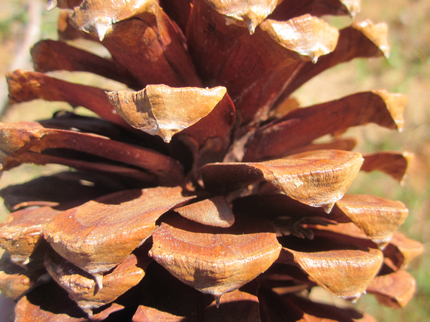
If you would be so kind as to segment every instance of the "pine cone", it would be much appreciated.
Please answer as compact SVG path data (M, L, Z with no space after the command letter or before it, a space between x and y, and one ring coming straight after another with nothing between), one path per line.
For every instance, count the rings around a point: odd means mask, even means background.
M309 294L317 285L344 299L355 301L365 292L375 294L383 305L404 307L414 293L415 281L404 269L424 248L396 231L409 213L404 204L369 195L345 194L359 171L382 171L400 181L404 177L410 156L404 153L386 152L365 155L353 151L355 139L341 137L347 128L372 123L398 131L402 130L405 96L380 90L358 93L337 100L303 108L291 97L295 90L322 71L352 59L388 56L387 26L364 20L339 31L318 17L325 15L352 15L359 10L359 1L317 0L304 1L136 0L49 0L48 5L65 9L59 20L59 41L42 40L31 49L35 72L18 70L7 74L11 103L40 99L84 107L100 117L91 117L64 111L57 112L51 119L13 124L1 123L2 170L6 171L24 163L42 165L54 162L73 169L3 189L1 193L11 214L0 226L0 246L6 250L1 260L0 288L3 294L17 300L15 321L300 321L373 321L373 317L348 309L311 301ZM45 74L57 70L90 72L124 84L124 90L115 91L68 82ZM76 47L70 41L81 37L106 48L112 57L105 58Z

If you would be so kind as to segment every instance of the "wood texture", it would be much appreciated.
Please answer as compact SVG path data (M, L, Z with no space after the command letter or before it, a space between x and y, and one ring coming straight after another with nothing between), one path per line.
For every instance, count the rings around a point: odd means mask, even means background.
M131 19L122 20L114 24L111 32L107 34L102 43L108 50L114 59L127 69L143 86L151 84L163 84L174 87L194 86L198 87L202 85L190 56L186 48L183 34L159 6L155 0L145 0L140 2L142 6L134 8L135 12Z
M403 269L424 250L423 245L396 232L409 213L403 203L368 195L350 195L346 193L359 171L381 171L402 182L411 157L404 153L386 151L363 155L353 151L356 139L341 137L348 128L372 123L401 132L405 96L380 90L359 93L304 108L290 95L303 84L333 66L358 58L388 57L387 26L361 20L340 31L327 23L326 15L356 15L361 1L357 0L50 0L47 6L63 8L57 24L60 41L44 40L32 47L35 72L15 71L7 74L11 104L39 99L85 107L101 118L60 111L47 121L0 124L0 170L8 170L25 163L40 165L55 163L74 168L68 172L36 179L0 191L12 213L0 227L0 246L7 250L0 262L0 291L16 300L16 321L80 322L89 321L210 321L218 322L256 321L348 321L375 322L373 318L354 310L311 301L313 288L321 286L336 296L355 302L365 291L374 294L383 305L403 308L415 292L415 280ZM133 91L113 91L64 81L44 74L57 70L92 73L121 83ZM91 53L92 44L108 51L108 59ZM77 49L71 40L86 40L89 48Z
M105 90L95 87L72 83L48 76L42 73L19 70L12 72L8 72L6 75L9 91L9 98L12 103L18 103L30 101L37 99L42 99L48 101L56 101L67 102L73 107L83 106L93 112L105 119L129 129L129 125L119 116L111 105L106 95Z
M99 288L102 289L102 274L110 270L122 262L127 256L150 236L155 228L155 222L161 215L177 205L179 205L192 197L183 197L181 187L171 188L158 187L149 189L126 191L107 196L96 201L90 201L79 207L74 208L62 213L49 223L44 231L45 238L51 245L55 251L75 265L94 276Z
M424 252L424 245L417 241L408 238L403 234L399 232L395 232L391 238L390 242L384 250L385 261L392 269L396 270L407 268L410 262L418 256Z
M221 196L211 198L177 208L174 210L182 216L193 221L206 225L218 227L224 227L224 228L232 226L234 222L234 215L232 211L229 206L228 202L225 197Z
M353 221L356 226L360 228L369 238L383 249L390 240L393 234L403 223L408 215L408 210L403 203L397 201L393 201L369 195L359 195L347 194L342 199L337 202L333 212L341 212Z
M206 1L210 7L220 14L226 16L226 21L232 21L227 19L229 18L239 25L245 25L248 29L250 34L254 33L257 26L264 21L267 16L274 10L277 4L277 0L234 1L210 0Z
M37 280L47 271L43 271L43 267L33 267L35 266L23 267L18 265L13 262L7 252L4 252L0 260L0 290L3 295L14 299L15 300L31 289L36 284Z
M153 234L153 247L149 253L152 257L178 279L204 293L210 294L218 298L223 294L237 289L267 270L278 257L281 247L274 234L265 233L248 235L237 235L217 234L219 235L193 233L177 229L163 223L160 228Z
M20 210L9 215L0 225L0 246L8 252L13 262L23 266L29 263L30 257L35 249L43 238L43 229L60 211L52 209L51 207L42 207L34 209L30 208Z
M282 248L283 256L287 257L299 266L302 270L308 274L311 279L332 293L344 299L357 300L366 289L378 272L383 262L383 257L382 252L374 249L368 249L367 251L357 250L335 250L316 252L299 252L286 248Z
M65 210L82 204L88 201L113 192L125 187L117 178L107 178L102 174L95 173L91 174L78 171L74 172L70 172L66 171L47 176L42 176L26 182L22 184L12 185L0 190L0 195L4 200L4 204L10 212L14 212L23 208L35 206L49 206L58 209Z
M345 28L339 31L339 36L337 45L333 52L319 58L316 64L309 62L304 65L296 76L288 85L278 99L276 106L286 99L297 89L305 83L322 72L339 64L358 58L388 57L389 53L388 36L388 26L384 23L375 24L368 20L353 22L351 26Z
M10 169L29 159L20 160L20 156L27 152L31 152L37 154L49 149L67 149L82 152L116 162L112 166L121 165L130 165L141 169L148 172L167 184L172 185L180 181L183 177L181 164L174 159L152 150L111 140L101 136L73 131L45 128L39 123L34 122L14 123L16 124L0 123L0 135L2 139L1 144L2 152L0 155L0 159L3 169Z
M102 57L70 45L65 42L49 40L41 40L31 48L31 53L34 69L35 71L44 73L52 71L63 70L72 71L81 71L88 72L102 76L123 83L131 88L142 88L141 84L123 67L113 60Z
M413 154L406 152L379 152L371 154L363 154L364 160L361 170L368 172L374 171L376 170L385 173L390 176L394 179L403 183L406 178L407 174L408 167L413 161Z
M347 129L351 127L373 123L390 129L401 130L404 124L403 111L407 98L403 95L379 90L375 91L358 93L333 101L291 111L285 116L259 128L250 138L246 146L246 150L243 161L255 161L282 157L291 149L296 149L324 135Z
M416 281L408 272L401 270L400 271L381 276L377 276L367 288L367 292L375 295L380 303L388 307L401 308L405 307L414 295L416 288Z
M186 33L189 50L198 71L205 85L211 87L218 85L228 87L228 92L240 114L240 120L242 124L253 121L258 122L267 118L267 114L282 91L306 61L315 60L321 55L329 52L335 48L338 35L337 29L331 27L320 19L307 15L280 22L268 19L259 25L254 34L250 35L248 30L234 24L226 24L226 16L221 15L202 1L196 1L191 11Z
M237 290L222 295L219 303L213 302L203 310L201 318L205 321L222 322L234 322L240 320L252 322L260 321L258 300L257 296ZM179 322L188 319L192 321L197 321L198 318L191 316L185 317L176 315L160 310L146 306L140 305L133 317L133 322L161 321L166 322Z
M211 89L189 88L174 88L164 85L148 85L141 91L133 93L129 91L109 92L108 94L109 100L123 118L133 127L146 132L152 135L158 135L167 143L169 143L173 135L191 126L209 114L218 104L226 94L226 89L222 87L218 87Z
M55 252L51 250L47 255L45 259L45 266L49 273L59 285L69 293L70 298L76 302L80 308L90 316L94 315L92 310L112 302L131 288L135 286L141 281L145 274L145 270L149 262L143 255L139 260L134 254L130 254L126 259L112 270L103 276L103 288L99 291L92 276L69 262Z
M277 20L283 20L309 13L314 16L335 15L348 15L353 16L360 11L360 0L348 0L344 1L340 0L315 0L305 1L283 0L279 1L275 11L268 17Z
M370 322L377 322L374 318L366 314L361 313L351 308L340 307L311 301L301 296L290 295L288 294L281 296L272 291L264 290L260 290L259 295L261 305L260 307L262 320L267 321L283 321L287 322L306 321L319 322L332 321L341 322L339 321Z
M340 199L349 187L361 167L362 159L360 154L356 153L333 150L324 150L304 153L285 158L257 163L230 163L210 164L202 167L202 177L206 188L210 190L230 190L257 182L266 181L272 184L283 193L294 199L311 206L323 207L328 213L336 201Z

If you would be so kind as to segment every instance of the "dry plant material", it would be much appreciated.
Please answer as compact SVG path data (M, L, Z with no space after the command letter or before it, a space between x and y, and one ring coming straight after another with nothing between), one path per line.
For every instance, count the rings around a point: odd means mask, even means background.
M135 13L136 8L150 4L153 1L131 0L133 1L115 0L111 0L107 2L96 0L82 0L79 7L75 7L71 20L75 27L86 32L95 32L101 41L107 33L112 31L112 25L116 22L132 17Z
M43 285L38 288L38 297L35 297L34 294L29 294L21 298L17 303L15 310L15 321L22 322L27 321L36 317L44 321L73 322L86 322L91 321L83 311L69 298L67 292L62 289L56 284L51 282L47 284ZM93 317L96 321L98 317L101 320L108 317L110 312L102 314L101 313ZM112 310L109 307L106 311L114 311L120 309L118 306Z
M82 0L47 0L47 9L50 10L56 7L63 9L72 9L75 7L79 6L82 2Z
M385 260L386 264L396 271L399 269L406 268L411 261L416 257L420 255L424 252L424 246L420 243L414 240L408 238L402 233L397 232L393 234L390 242L384 250Z
M199 1L194 4L187 27L187 34L189 50L204 81L211 86L217 84L227 87L229 95L235 103L236 109L240 111L242 123L264 119L280 93L295 75L306 61L312 60L316 61L318 57L335 49L338 36L338 31L320 19L306 15L280 22L268 19L261 23L251 37L249 31L234 24L230 23L231 18L222 15L203 1Z
M282 0L278 5L276 9L270 17L277 20L282 20L287 19L291 17L298 16L306 13L310 13L315 16L332 15L348 15L353 16L360 11L360 1L358 0L343 1L339 0L324 1L314 0L303 2L297 2L293 0Z
M35 208L37 209L26 208L11 214L9 216L0 226L0 246L7 251L10 255L11 260L18 265L25 265L29 263L31 254L32 254L35 248L43 238L43 228L60 212L49 207Z
M246 1L233 1L227 2L220 0L209 0L207 2L210 7L220 14L225 16L229 18L233 18L234 23L240 25L243 23L248 27L250 34L254 33L256 27L265 20L265 19L275 8L277 4L277 0L268 0Z
M183 321L184 317L180 316L178 316L149 307L141 305L140 305L136 311L136 313L134 314L132 322L158 321L162 321L177 322Z
M132 88L139 87L138 83L126 69L111 59L104 58L72 46L62 41L42 40L37 43L32 47L31 52L34 68L38 72L46 72L63 70L70 71L83 71L93 73L123 83Z
M309 80L324 71L341 63L347 62L355 58L388 57L389 53L388 36L387 38L388 26L384 23L374 24L368 20L359 22L355 22L350 26L339 31L339 36L337 46L333 52L320 58L316 64L309 62L302 67L299 74L291 81L283 92L278 100L279 102L289 97L289 95Z
M113 107L109 103L104 90L94 87L71 83L45 75L41 73L18 70L11 73L6 74L9 90L9 99L15 103L31 101L37 99L42 99L48 101L56 101L67 102L73 107L83 106L107 120L122 126L127 126L127 123L116 114Z
M237 289L267 270L278 257L282 246L277 242L275 234L230 235L222 234L217 235L198 233L192 233L174 228L164 223L153 235L154 244L149 255L176 277L185 283L204 293L211 294L219 301L222 294Z
M187 51L183 35L175 23L164 13L155 0L134 0L125 5L133 12L126 12L127 17L122 13L121 21L112 26L112 32L108 33L102 42L116 61L123 66L144 86L150 84L163 84L174 87L183 86L201 86L201 82L197 75L194 65ZM97 2L99 6L106 7L106 3L102 1L90 1ZM126 4L126 1L117 1L113 0L109 2ZM104 25L101 33L97 32L98 36L102 35L104 31ZM85 8L88 12L92 13L91 8ZM133 2L137 4L133 8ZM135 68L138 64L139 68Z
M103 276L103 288L97 291L97 286L92 276L80 269L63 258L54 251L49 251L45 259L45 267L54 280L68 292L70 297L86 312L92 316L92 310L112 302L127 291L138 284L144 276L146 267L150 261L143 257L140 264L135 254L131 254L120 264Z
M229 321L233 322L238 320L243 319L247 321L260 321L259 310L259 302L258 298L255 294L251 294L245 291L236 290L226 294L221 298L219 302L215 301L210 304L205 310L205 314L210 320L210 317L215 316L219 310L222 315L228 318L223 321ZM222 321L218 317L218 321Z
M379 153L367 154L363 155L364 161L361 170L369 172L377 170L385 173L389 175L394 179L398 181L403 182L407 174L407 170L409 165L413 160L413 154L406 152L401 153L397 152L377 152Z
M353 300L357 300L366 289L367 285L371 282L378 272L383 262L383 257L382 252L374 249L364 250L339 250L315 252L299 252L287 248L283 248L282 252L283 261L287 262L293 262L303 270L314 281L332 293L342 298ZM356 264L359 261L360 265Z
M33 286L34 286L39 277L44 274L43 270L39 265L34 265L27 267L23 267L16 264L12 261L8 253L6 251L2 256L0 260L0 291L6 296L12 298L16 300Z
M178 208L174 209L182 216L193 221L206 225L220 227L231 227L234 222L234 215L232 211L229 206L229 204L225 197L221 196L207 199Z
M28 207L40 207L49 206L59 210L64 209L68 209L82 204L88 201L113 192L118 191L118 186L121 186L121 182L115 178L108 178L102 174L94 173L88 173L77 171L72 172L67 171L48 176L43 176L24 183L10 186L0 190L0 196L4 199L5 205L9 211L13 212ZM32 208L27 211L32 211Z
M177 23L180 28L185 31L189 16L192 5L192 0L160 0L160 5L170 18Z
M303 146L299 148L288 151L287 156L290 155L297 154L303 152L318 150L339 150L352 151L358 142L354 139L350 138L341 138L335 137L332 141L325 143L315 143Z
M360 154L333 150L323 150L295 155L288 158L256 163L224 163L207 165L202 168L202 175L205 186L208 190L232 189L262 181L268 181L283 193L294 199L311 206L322 207L329 213L336 201L342 197L354 179L362 163L362 158Z
M191 126L212 112L212 111L222 99L226 93L226 88L220 87L211 89L189 88L173 88L163 85L149 85L141 91L134 93L125 91L119 92L112 92L108 94L109 99L123 118L132 126L147 133L160 136L166 143L170 142L173 135Z
M19 165L25 161L29 162L38 163L31 160L32 155L37 159L38 154L45 150L54 149L69 149L90 154L126 165L130 165L146 171L154 175L161 181L173 181L182 179L182 167L177 161L155 151L126 144L96 135L64 130L45 128L39 123L33 123L18 123L14 124L0 123L0 134L3 139L1 144L3 153L0 156L0 160L2 163L2 169L10 169Z
M91 201L83 205L64 212L54 218L44 230L45 239L50 243L54 250L74 264L93 276L99 288L102 288L102 274L110 270L122 262L135 249L147 239L155 228L155 222L161 215L177 205L191 199L181 195L182 189L178 188L166 188L160 187L138 191L124 191L95 201ZM123 202L117 205L118 200Z
M33 320L63 322L105 321L346 321L374 322L373 318L352 309L314 302L307 294L319 285L338 297L354 301L366 291L375 295L383 306L403 307L412 298L416 283L404 268L423 251L423 245L396 232L409 212L401 202L373 196L346 194L359 171L380 171L403 182L411 156L405 152L383 152L364 154L354 150L357 140L342 135L349 128L371 123L400 132L404 126L403 111L406 101L404 95L378 90L358 93L304 108L292 95L297 88L329 68L356 58L388 57L387 24L356 20L341 31L327 23L326 15L355 15L361 4L356 0L251 0L48 0L48 8L62 8L58 22L59 40L40 40L31 50L35 72L18 70L7 73L11 105L37 100L68 103L74 112L58 111L50 119L0 125L0 168L4 172L24 164L59 164L72 168L1 189L0 194L11 214L0 226L0 246L6 250L0 262L0 292L16 300L16 322ZM93 87L79 83L88 72L123 84L103 82ZM105 57L87 50L103 47L109 52ZM89 118L86 109L97 115Z
M373 294L377 297L378 301L389 307L400 308L405 307L415 293L416 287L415 279L406 271L400 271L381 276L377 276L370 284L366 291Z
M402 202L383 199L375 196L367 195L356 195L348 194L338 201L333 212L336 214L340 212L346 216L370 238L374 242L382 248L390 241L392 235L403 223L408 214L408 210Z
M259 302L257 296L237 290L228 293L223 296L218 304L214 301L210 305L206 307L202 314L205 320L222 322L223 321L233 322L238 320L253 321L260 321L259 310ZM167 313L153 308L141 305L137 310L133 318L132 322L155 321L160 321L179 322L184 320L184 317Z
M403 110L406 103L405 97L400 94L392 94L385 91L373 91L354 94L338 100L292 111L283 117L268 124L257 130L248 142L244 161L254 161L285 156L288 151L310 143L321 136L345 130L351 127L370 123L374 123L387 128L399 130L403 129Z
M331 305L311 301L299 296L289 296L289 294L279 296L273 291L262 290L263 295L260 295L261 301L261 314L262 318L278 321L286 321L291 322L303 320L320 322L329 321L345 321L376 322L376 320L367 314L363 314L351 308L343 308Z

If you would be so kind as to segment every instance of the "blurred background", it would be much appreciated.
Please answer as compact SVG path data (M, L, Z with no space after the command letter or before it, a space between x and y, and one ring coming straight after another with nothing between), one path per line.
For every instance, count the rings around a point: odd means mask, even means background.
M408 236L423 243L427 250L423 255L411 263L408 270L417 279L417 291L415 296L405 309L399 310L387 308L378 305L376 299L370 295L364 296L357 302L358 310L364 310L379 321L430 321L430 215L428 210L430 206L430 112L430 23L430 0L400 0L387 2L382 0L362 0L361 12L353 19L357 21L369 19L376 23L384 21L390 26L389 36L391 48L390 59L356 60L336 67L318 76L301 88L295 95L303 106L339 98L356 92L377 89L385 89L391 92L399 92L408 95L408 102L405 114L406 125L403 133L397 133L371 125L349 130L348 135L357 137L360 141L355 151L368 152L399 150L411 152L416 156L408 171L408 177L403 185L380 173L360 173L349 192L371 194L390 199L403 201L410 210L408 218L400 230ZM0 1L0 102L2 112L1 120L6 122L29 121L50 117L54 111L61 109L71 109L67 104L49 103L38 101L22 104L19 109L7 108L7 87L4 77L5 71L17 69L32 69L29 51L30 46L40 39L56 39L56 27L58 10L46 11L45 0L15 0L13 1ZM44 174L60 171L62 166L39 167L30 165L24 165L3 175L0 181L0 189L12 183L21 183ZM349 25L352 20L347 17L326 18L332 24L338 27ZM0 222L7 216L7 210L0 206ZM96 85L101 79L93 78L87 80ZM333 297L327 301L337 301Z

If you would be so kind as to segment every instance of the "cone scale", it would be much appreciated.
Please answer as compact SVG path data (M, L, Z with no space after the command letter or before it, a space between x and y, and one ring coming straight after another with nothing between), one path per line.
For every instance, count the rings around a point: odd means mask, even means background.
M381 171L402 182L411 156L405 153L383 151L367 155L354 150L355 139L341 136L348 128L373 123L388 129L402 131L405 96L376 89L303 108L294 99L294 91L322 71L355 58L385 57L389 54L386 25L354 21L351 26L339 31L320 18L325 15L354 15L359 9L359 1L299 1L135 0L50 0L47 7L60 9L58 40L40 40L31 50L35 71L12 71L7 74L11 104L40 99L84 107L98 116L90 117L75 112L57 112L51 119L0 125L0 167L3 172L27 163L67 165L71 170L5 188L0 191L11 214L0 226L0 246L6 251L0 261L0 289L3 295L16 299L15 321L189 321L294 321L298 320L373 321L365 314L311 301L308 296L313 287L320 286L339 298L355 301L365 292L375 295L382 305L404 307L415 291L415 280L404 270L409 262L423 251L422 245L396 232L409 213L403 203L374 196L346 194L359 171ZM56 78L55 71L88 72L125 84L127 91L79 84ZM73 46L79 37L105 47L111 56L106 58ZM323 143L314 141L329 133L336 137ZM65 187L66 195L57 193L55 186Z

